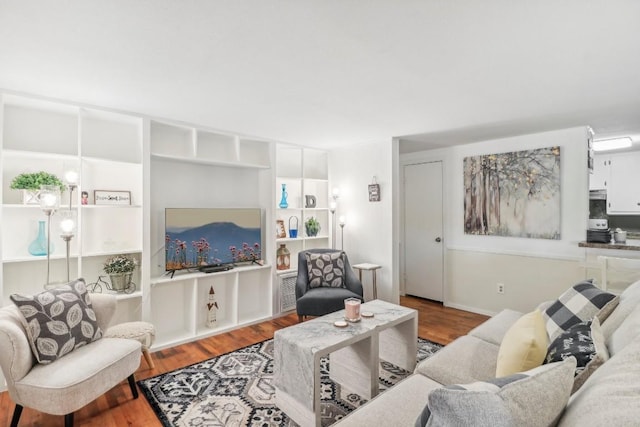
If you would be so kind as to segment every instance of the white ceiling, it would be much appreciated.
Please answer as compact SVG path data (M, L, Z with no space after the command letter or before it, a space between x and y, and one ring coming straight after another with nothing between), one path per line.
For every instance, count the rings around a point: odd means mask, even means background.
M404 151L582 125L591 125L599 138L627 133L640 143L640 0L542 0L526 2L509 0L425 0L419 1L397 0L184 0L68 0L64 1L0 0L0 88L168 118L299 144L326 147L384 141L402 135Z

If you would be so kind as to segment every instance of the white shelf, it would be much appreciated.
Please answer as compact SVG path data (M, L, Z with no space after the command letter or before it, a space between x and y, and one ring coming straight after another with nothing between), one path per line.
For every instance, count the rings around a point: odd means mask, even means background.
M208 277L212 277L226 275L240 274L248 271L270 269L271 265L266 264L261 266L257 265L244 266L236 267L232 269L224 271L208 273L199 272L185 272L177 271L173 277L166 277L168 273L162 276L151 278L150 283L153 285L171 282L175 282L184 281Z

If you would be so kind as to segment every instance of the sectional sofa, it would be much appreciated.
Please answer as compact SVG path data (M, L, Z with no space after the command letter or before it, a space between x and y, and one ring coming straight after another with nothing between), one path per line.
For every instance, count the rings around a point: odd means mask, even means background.
M419 364L412 375L348 415L335 425L341 427L370 425L375 426L499 425L619 426L640 425L640 280L608 304L608 312L599 329L601 358L582 378L583 384L576 390L578 375L574 379L576 358L567 354L563 362L549 363L503 378L496 378L496 372L505 338L526 315L512 310L504 310ZM541 313L548 312L555 302L545 302L536 309ZM579 339L561 337L556 342L571 344ZM589 324L600 323L595 316Z

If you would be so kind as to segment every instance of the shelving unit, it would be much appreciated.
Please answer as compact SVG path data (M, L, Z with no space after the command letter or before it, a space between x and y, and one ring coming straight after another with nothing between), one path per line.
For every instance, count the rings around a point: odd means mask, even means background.
M328 153L324 151L300 147L278 144L276 150L275 208L274 212L275 220L283 220L286 228L287 238L275 238L275 250L284 243L290 252L290 269L276 271L279 296L279 308L287 307L291 308L291 304L283 304L290 299L293 287L287 285L292 275L296 273L298 268L298 253L303 250L315 248L325 248L331 246L331 221L329 207ZM308 236L305 227L305 222L311 217L316 218L320 224L320 232L315 236ZM289 232L289 220L293 215L298 217L298 232L296 238L291 238ZM288 194L287 201L289 206L285 208L280 207L283 183ZM315 207L309 207L306 203L306 195L315 196Z
M2 161L2 209L1 213L2 233L2 281L0 287L3 305L10 303L9 296L13 293L36 293L42 291L46 276L46 257L29 255L28 244L35 239L39 222L47 219L38 205L22 205L21 191L9 189L12 179L20 173L46 171L62 178L65 172L72 169L79 173L80 183L72 195L71 209L76 211L78 220L77 232L70 242L70 277L83 277L89 282L95 281L102 273L102 265L109 255L127 253L141 260L143 247L142 168L142 118L12 94L2 94L2 131L1 135ZM55 213L51 218L51 237L54 247L51 257L50 282L66 282L66 244L60 237L58 218ZM130 190L135 204L131 206L107 206L83 205L79 204L81 191L92 193L96 190ZM141 305L144 274L139 269L133 279L138 285L138 292L120 297L115 321L141 320ZM62 195L60 210L69 209L70 193L67 189Z
M282 311L279 290L272 284L279 277L295 276L298 252L304 249L330 246L328 158L325 152L183 123L11 93L0 92L0 173L2 184L0 191L0 294L3 304L9 304L11 293L38 293L45 283L46 257L29 255L28 244L35 239L40 221L47 219L38 205L23 205L20 191L10 189L11 180L20 173L44 170L62 178L70 168L79 172L80 181L71 198L68 190L62 195L61 210L70 208L77 213L78 227L70 245L70 277L84 277L88 283L96 281L107 258L117 254L130 254L139 260L139 266L132 277L138 288L131 294L116 294L118 302L114 322L144 320L153 322L156 328L156 348L168 347L267 319ZM232 270L218 273L178 273L172 278L164 274L164 209L174 207L225 208L260 208L263 213L262 257L267 265L239 266ZM54 214L52 221L51 237L55 247L51 255L51 281L62 282L66 280L66 249ZM94 190L129 191L131 196L131 205L95 205ZM287 221L292 216L298 217L298 238L274 239L276 218ZM290 248L293 269L275 272L275 251L282 242ZM219 306L216 327L206 327L208 295L212 286ZM306 237L304 221L312 215L321 222L320 235ZM281 184L287 185L289 205L287 209L279 209ZM304 195L316 195L316 207L306 207ZM89 204L81 204L81 192L88 192Z

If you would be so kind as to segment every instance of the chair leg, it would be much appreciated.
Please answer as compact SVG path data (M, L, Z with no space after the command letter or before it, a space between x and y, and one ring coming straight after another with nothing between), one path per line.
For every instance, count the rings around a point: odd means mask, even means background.
M304 318L304 316L300 315L298 315L298 321L299 323L303 322Z
M133 394L134 399L137 399L138 397L138 391L135 380L134 374L131 374L128 378L128 380L132 394Z
M74 423L74 413L70 413L65 415L65 427L73 427Z
M147 363L150 369L154 369L155 368L153 360L150 353L148 349L143 349L142 352Z
M16 404L11 422L10 426L13 427L17 427L23 408L23 406Z

